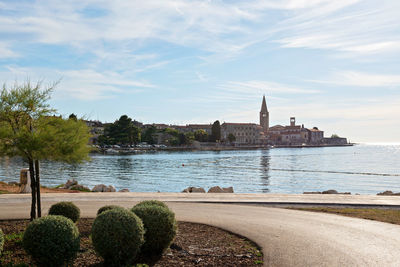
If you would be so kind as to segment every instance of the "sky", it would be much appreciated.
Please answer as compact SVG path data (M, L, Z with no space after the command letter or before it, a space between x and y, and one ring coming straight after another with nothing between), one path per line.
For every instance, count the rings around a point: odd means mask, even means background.
M43 86L59 81L50 103L61 114L67 116L72 113L88 119L112 122L124 114L144 123L158 123L177 124L224 122L258 122L262 96L265 94L270 115L270 125L287 125L293 115L298 123L310 128L315 126L325 131L325 137L334 134L346 137L353 142L400 142L400 1L390 0L248 0L244 1L154 0L141 1L125 0L74 0L8 1L0 0L0 82L9 85L27 80L43 82Z

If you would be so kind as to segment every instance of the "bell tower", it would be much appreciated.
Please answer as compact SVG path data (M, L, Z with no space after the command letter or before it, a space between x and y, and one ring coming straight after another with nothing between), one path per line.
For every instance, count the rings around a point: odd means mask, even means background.
M260 125L263 129L263 131L265 135L268 134L269 128L269 114L266 103L265 96L265 94L263 97L261 109L260 114Z

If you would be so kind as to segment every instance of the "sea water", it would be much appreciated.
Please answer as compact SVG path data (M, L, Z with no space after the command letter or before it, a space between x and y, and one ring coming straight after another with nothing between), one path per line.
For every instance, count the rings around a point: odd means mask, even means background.
M198 151L158 152L129 155L109 155L91 154L91 161L76 165L47 161L41 161L41 184L48 186L54 186L64 183L69 179L75 179L81 184L91 188L97 184L114 185L118 190L126 188L134 192L179 192L189 186L198 186L206 189L216 185L224 187L233 186L235 191L241 193L302 193L306 191L319 191L334 189L338 191L365 194L374 194L387 190L400 191L400 145L363 144L350 147L285 148L279 148L252 150L216 151ZM9 159L3 157L0 161L0 180L7 181L19 181L19 170L28 165L18 158Z

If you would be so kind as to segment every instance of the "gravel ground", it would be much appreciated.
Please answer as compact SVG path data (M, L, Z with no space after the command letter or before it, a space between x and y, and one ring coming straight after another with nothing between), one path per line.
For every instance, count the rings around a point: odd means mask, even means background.
M140 262L145 262L151 266L258 266L262 265L262 255L257 246L252 242L246 239L217 228L205 225L185 222L178 222L178 233L176 239L168 250L159 259L141 259ZM22 235L29 221L25 220L15 220L11 221L0 221L0 227L6 236L6 240L3 252L0 258L0 266L5 265L10 262L15 263L24 263L31 265L30 257L26 254L21 245L21 241ZM73 266L103 266L101 257L97 256L91 243L89 236L93 219L82 219L77 223L81 236L81 249L75 261Z

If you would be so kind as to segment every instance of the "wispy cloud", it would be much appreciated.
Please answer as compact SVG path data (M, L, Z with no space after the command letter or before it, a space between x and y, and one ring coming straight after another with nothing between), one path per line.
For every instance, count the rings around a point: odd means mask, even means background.
M15 80L24 80L28 78L33 81L38 80L43 80L45 76L47 81L61 81L57 88L55 95L56 98L69 98L90 101L94 101L107 98L113 98L117 94L131 92L139 93L147 89L154 88L154 85L146 81L137 81L118 73L111 71L98 72L90 69L72 70L56 70L42 69L20 68L9 66L7 72L0 72L0 79L7 81L6 77L14 79L7 82ZM48 73L52 74L49 77Z
M287 93L294 94L313 94L320 92L318 90L310 89L304 89L300 87L292 86L280 83L268 81L247 81L243 82L233 81L229 81L229 82L219 85L219 89L220 88L226 91L239 93L244 94L258 95L259 96L263 94L283 93L283 94Z
M333 74L329 77L325 79L319 80L309 80L313 82L334 85L359 86L362 87L393 87L400 88L400 75L377 74L373 73L369 73L354 71L338 71Z
M277 30L282 35L276 41L284 47L293 48L299 48L322 49L344 52L350 52L354 55L380 53L399 51L400 37L398 24L397 22L400 15L400 4L397 2L381 2L379 6L375 5L370 1L362 1L355 0L351 1L332 1L307 9L302 10L299 14L292 17L281 23ZM340 9L340 13L336 12Z
M3 58L3 59L7 58L11 58L18 57L19 55L13 51L11 49L9 44L4 43L0 42L0 59Z

